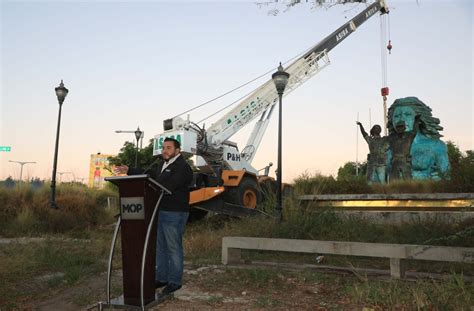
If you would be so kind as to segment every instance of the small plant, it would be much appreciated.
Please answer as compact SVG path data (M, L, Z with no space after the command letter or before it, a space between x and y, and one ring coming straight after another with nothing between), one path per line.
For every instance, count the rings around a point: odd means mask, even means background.
M211 305L214 305L221 304L223 301L224 300L222 296L212 295L214 296L210 296L207 300L207 303Z

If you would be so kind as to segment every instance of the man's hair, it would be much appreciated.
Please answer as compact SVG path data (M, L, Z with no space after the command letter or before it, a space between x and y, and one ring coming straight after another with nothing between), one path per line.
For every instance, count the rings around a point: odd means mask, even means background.
M432 138L439 138L443 136L439 132L444 129L440 125L440 120L432 116L431 108L429 107L416 97L407 97L405 98L400 98L394 101L394 102L390 107L388 111L388 122L387 127L390 135L396 132L393 126L392 121L393 115L396 108L402 106L406 106L411 107L414 111L416 116L419 118L420 124L419 130L425 135Z
M180 150L181 146L180 142L173 138L168 137L166 138L165 138L164 142L170 141L174 143L174 147L177 149L179 148Z

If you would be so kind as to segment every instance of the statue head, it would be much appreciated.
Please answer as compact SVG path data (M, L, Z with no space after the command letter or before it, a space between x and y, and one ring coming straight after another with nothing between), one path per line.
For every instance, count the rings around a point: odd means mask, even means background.
M380 136L381 132L381 126L376 124L376 125L373 126L370 131L370 135L374 137L375 136Z
M442 136L439 132L443 129L440 125L440 120L432 116L431 108L429 107L416 97L408 97L395 100L388 110L388 122L387 127L390 135L391 134L414 131L415 122L419 122L419 130L425 135L434 138L438 138Z

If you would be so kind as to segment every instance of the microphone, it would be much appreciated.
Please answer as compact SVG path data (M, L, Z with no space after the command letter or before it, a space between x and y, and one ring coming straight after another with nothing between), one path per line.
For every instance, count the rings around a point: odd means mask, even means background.
M149 172L154 164L159 160L163 160L163 158L161 154L159 155L158 155L154 161L143 171L143 174L145 174Z

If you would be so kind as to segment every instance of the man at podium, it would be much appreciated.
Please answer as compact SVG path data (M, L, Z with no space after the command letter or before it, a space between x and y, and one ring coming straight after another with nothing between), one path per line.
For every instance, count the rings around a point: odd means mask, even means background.
M150 176L173 193L169 195L165 194L160 204L158 218L158 226L156 256L155 288L165 287L162 291L162 295L168 295L181 288L184 265L182 240L185 226L189 215L189 196L190 192L189 187L193 178L193 173L191 168L180 152L180 144L177 140L170 138L166 138L163 143L162 152L162 156L163 160L153 169L148 172ZM129 169L127 175L133 175L143 173L135 169Z

